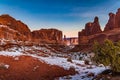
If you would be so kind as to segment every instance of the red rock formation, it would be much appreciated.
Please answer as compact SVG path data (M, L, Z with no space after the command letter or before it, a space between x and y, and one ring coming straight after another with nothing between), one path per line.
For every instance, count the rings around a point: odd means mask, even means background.
M3 26L1 27L0 28L0 34L1 32L0 37L1 38L12 40L12 39L17 40L31 41L35 41L39 42L42 41L48 43L57 43L62 42L62 31L60 31L56 29L44 29L38 30L31 32L27 25L22 22L17 20L6 14L2 15L0 17L0 26Z
M120 8L119 8L116 14L115 21L115 26L116 28L120 28Z
M22 40L20 41L25 40L26 40L26 37L21 34L17 31L12 29L7 26L3 25L0 25L0 39L14 40Z
M100 43L103 43L105 39L106 40L107 39L107 35L105 34L100 34L96 36L95 36L88 40L90 41L87 43L92 44L94 44L95 40L96 41Z
M120 7L117 12L115 13L117 14L109 13L109 18L108 22L105 27L104 31L107 31L112 30L116 28L120 28Z
M32 32L32 38L33 38L37 41L41 41L39 42L43 41L49 43L58 43L62 42L62 31L60 31L56 29L40 29L42 30L37 30Z
M79 41L79 44L84 44L88 43L88 38L89 40L88 36L95 34L101 33L102 31L100 28L99 20L98 17L95 17L94 20L94 22L90 22L85 25L85 29L84 29L80 32L78 33L79 39L78 43Z
M85 30L82 31L82 33L85 33L84 36L88 36L92 34L92 24L94 24L90 22L85 25Z
M26 36L27 40L30 40L31 38L31 32L27 25L23 23L20 21L15 20L15 19L10 16L6 14L5 15L1 15L0 18L0 24L2 25L6 25L10 28L17 31L25 36Z
M111 13L109 13L109 18L108 22L105 27L104 31L106 31L113 30L115 27L115 14Z
M96 16L92 25L92 28L91 33L94 34L101 33L102 32L99 22L99 18L97 17Z
M81 31L83 32L80 33L80 35L88 36L94 34L96 34L102 32L102 29L101 31L99 21L98 17L95 17L94 20L94 22L90 22L85 25L85 29Z
M83 46L87 45L91 45L92 46L94 42L95 41L96 41L102 44L105 39L109 39L113 41L114 42L116 42L120 40L120 8L119 8L116 14L110 13L109 14L109 18L108 22L105 27L103 33L101 30L99 24L98 18L97 17L95 18L93 23L90 22L86 24L85 29L84 29L80 32L79 33L79 45L82 45L80 46L85 45Z

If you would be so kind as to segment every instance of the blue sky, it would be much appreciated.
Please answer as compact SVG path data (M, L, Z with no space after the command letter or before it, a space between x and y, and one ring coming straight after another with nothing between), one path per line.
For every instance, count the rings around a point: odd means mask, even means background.
M67 35L67 37L77 36L78 32L79 31L84 28L85 24L88 22L93 21L94 17L97 16L99 17L102 28L104 28L105 24L107 23L108 17L108 13L111 12L115 13L120 6L120 0L0 0L0 14L8 14L19 20L20 20L27 24L31 30L34 30L44 28L56 28L63 31L63 34Z

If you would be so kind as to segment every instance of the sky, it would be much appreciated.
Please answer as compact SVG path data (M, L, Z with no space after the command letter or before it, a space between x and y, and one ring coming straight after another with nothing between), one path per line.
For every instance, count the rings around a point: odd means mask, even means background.
M98 16L99 18L100 24L102 28L103 29L108 20L108 13L112 12L115 13L116 13L118 8L120 8L120 0L0 0L0 14L8 14L15 18L15 19L20 20L26 24L28 25L31 30L32 31L38 29L38 30L42 28L55 28L60 30L64 32L62 33L68 37L77 37L78 35L78 31L82 31L80 30L84 28L84 27L87 22L92 22L95 16Z

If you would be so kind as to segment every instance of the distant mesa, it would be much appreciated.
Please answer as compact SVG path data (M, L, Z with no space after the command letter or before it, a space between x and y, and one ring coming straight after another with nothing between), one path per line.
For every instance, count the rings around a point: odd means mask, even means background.
M33 37L34 41L43 42L56 43L61 43L62 42L62 38L63 34L62 36L62 31L55 29L39 29L41 30L36 30L32 32L32 39Z
M71 37L67 38L65 34L64 36L64 42L62 42L66 45L71 46L78 45L78 37Z
M100 43L104 43L102 42L106 39L109 39L113 41L114 42L116 42L120 40L120 7L117 12L115 13L117 14L111 13L109 13L109 19L103 31L101 29L99 22L99 18L97 17L94 18L94 22L90 22L85 25L85 29L81 30L83 31L78 32L78 36L79 44L81 47L82 45L81 50L83 46L83 48L85 48L84 46L87 46L86 48L90 48L88 46L92 45L90 46L92 46L94 42L94 41L98 41Z

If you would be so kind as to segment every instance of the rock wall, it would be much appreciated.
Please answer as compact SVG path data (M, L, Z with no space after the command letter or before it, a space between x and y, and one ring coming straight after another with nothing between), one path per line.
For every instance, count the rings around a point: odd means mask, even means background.
M5 25L12 29L17 31L24 36L26 36L27 40L31 40L31 32L27 25L22 22L17 20L6 14L2 15L0 17L0 25ZM14 35L14 34L13 33L13 35Z
M6 14L2 15L0 17L0 38L12 40L16 40L27 41L31 41L36 43L38 42L53 43L58 43L62 42L62 31L60 31L56 29L46 29L36 30L32 32L30 30L28 26L19 20L17 20L10 16Z
M109 18L108 22L105 27L104 31L106 31L113 30L115 27L115 16L117 16L113 13L109 13Z
M18 32L18 31L11 29L7 26L3 25L0 25L0 39L13 40L18 40L25 41L26 39L26 37Z
M87 36L98 33L102 32L102 29L101 31L99 21L98 17L95 17L94 20L94 22L89 22L85 25L85 29L82 30L79 35Z
M93 22L90 22L85 25L85 29L84 29L78 33L79 39L79 44L85 44L89 42L89 40L88 36L100 33L102 32L101 27L100 29L99 18L97 17L95 17Z
M111 13L109 13L109 18L108 22L105 27L104 31L107 31L112 30L116 28L120 28L120 7L117 12L115 13L117 14Z
M116 13L115 20L115 26L116 28L120 28L120 7Z
M104 43L102 42L106 39L109 39L113 41L114 42L119 41L120 39L120 9L119 8L115 15L114 13L109 13L109 19L104 29L104 31L101 31L99 23L99 21L98 17L95 17L94 22L90 22L85 25L85 29L84 29L78 33L79 45L93 45L94 41L96 41L100 43Z
M32 32L32 38L36 40L35 41L39 42L52 43L61 43L62 41L62 31L55 29L43 29L39 30L36 30Z

